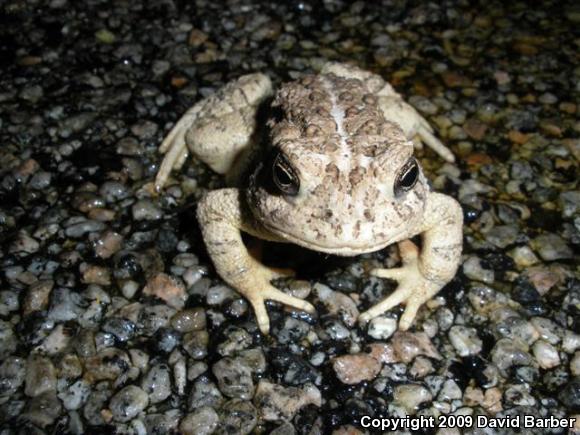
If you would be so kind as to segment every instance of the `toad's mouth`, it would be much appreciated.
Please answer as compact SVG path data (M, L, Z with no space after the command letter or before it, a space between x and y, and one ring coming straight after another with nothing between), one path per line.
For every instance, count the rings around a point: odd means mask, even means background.
M301 237L281 229L271 224L263 223L264 226L272 233L291 243L319 252L342 256L354 256L377 251L397 242L408 238L408 234L404 231L400 231L392 235L387 239L382 240L376 239L371 242L361 242L359 245L350 243L334 241L330 240L325 243L314 239Z

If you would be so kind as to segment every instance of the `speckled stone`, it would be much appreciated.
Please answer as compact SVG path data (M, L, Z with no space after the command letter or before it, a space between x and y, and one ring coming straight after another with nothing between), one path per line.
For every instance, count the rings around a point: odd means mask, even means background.
M550 344L542 340L537 340L534 344L532 349L534 357L540 366L544 369L550 369L559 365L560 364L560 360L557 349Z
M576 377L569 381L560 392L558 396L561 402L565 405L567 409L573 412L580 412L580 378Z
M254 403L258 409L261 417L267 421L290 421L301 408L310 404L321 407L321 394L317 387L311 384L305 385L302 389L295 387L285 387L262 380L258 385L254 399Z
M399 385L395 387L393 395L395 402L401 405L411 415L415 414L419 405L432 400L432 396L428 389L420 385L412 384L406 384L402 385Z
M171 394L172 388L171 376L169 368L164 364L158 364L151 367L147 373L143 378L141 383L141 387L149 396L150 403L156 403L164 401Z
M219 421L218 428L216 433L221 434L238 433L242 435L246 435L252 432L258 421L256 408L250 402L237 399L232 399L224 404L220 409L219 416Z
M225 357L218 361L212 368L213 373L217 380L221 392L227 396L232 398L249 399L253 396L255 387L253 382L251 369L245 365L240 364L239 360L228 357Z
M121 390L111 398L109 406L114 419L121 422L128 422L136 416L147 407L149 400L147 393L137 386L129 385Z
M475 329L462 326L453 326L449 331L449 340L460 356L464 357L466 356L478 354L482 348L482 340L479 338Z
M362 381L374 379L378 374L382 365L380 361L368 354L355 354L351 355L346 355L336 358L333 362L333 367L339 380L346 384L357 384Z
M558 235L553 233L545 233L532 240L532 245L538 252L541 258L547 261L552 261L556 260L573 258L573 252L566 242Z
M202 407L195 410L194 412L187 415L182 419L179 425L180 434L188 435L209 435L213 433L217 427L219 419L218 415L214 409L210 407Z
M55 368L50 359L39 355L31 355L27 361L26 368L25 389L24 391L27 396L36 397L44 393L54 393L56 390L56 384L57 380Z

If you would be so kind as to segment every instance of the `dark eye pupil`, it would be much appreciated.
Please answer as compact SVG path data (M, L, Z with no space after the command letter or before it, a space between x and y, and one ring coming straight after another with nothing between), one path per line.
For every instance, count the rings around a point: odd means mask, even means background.
M283 167L279 164L278 163L275 167L275 176L278 183L279 184L284 186L288 186L292 184L292 179L290 175L284 167Z
M408 191L413 188L416 183L418 179L419 172L419 168L417 163L413 158L405 164L400 173L395 183L394 190L395 195L400 195Z
M273 163L272 170L272 178L275 185L279 191L285 194L295 196L299 190L299 179L293 168L284 155L280 152L276 157Z
M410 189L415 183L417 179L418 173L418 169L416 165L413 165L412 167L408 169L406 173L403 176L401 180L401 185L403 188Z

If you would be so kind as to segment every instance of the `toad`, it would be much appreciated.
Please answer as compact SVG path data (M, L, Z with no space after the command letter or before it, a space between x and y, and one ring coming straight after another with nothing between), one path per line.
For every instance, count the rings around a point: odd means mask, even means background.
M249 301L254 310L260 330L268 334L270 322L264 301L272 300L313 314L316 309L308 302L285 293L270 284L280 273L265 266L249 254L242 240L242 232L270 241L294 243L315 251L344 256L351 256L376 251L397 242L403 265L393 269L379 268L369 271L373 275L398 281L398 288L387 297L360 315L359 321L363 323L402 303L406 305L398 327L404 331L410 327L420 307L452 279L458 267L462 246L463 211L455 199L431 189L418 161L413 155L414 141L426 144L447 161L454 162L454 155L436 138L428 122L378 75L342 63L327 63L320 72L282 85L275 91L268 76L258 73L242 76L191 107L175 125L159 148L165 155L155 181L157 191L165 185L172 170L181 168L190 153L227 178L229 187L208 192L198 204L197 215L206 247L219 275ZM420 249L409 239L420 234L422 242Z

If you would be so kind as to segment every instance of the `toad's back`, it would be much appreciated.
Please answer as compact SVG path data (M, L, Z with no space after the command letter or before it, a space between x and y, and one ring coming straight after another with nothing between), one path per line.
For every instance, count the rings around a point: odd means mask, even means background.
M277 94L273 106L278 109L283 118L272 122L272 136L276 145L283 147L291 140L294 149L332 157L339 168L345 167L347 162L352 165L358 160L364 167L368 166L368 160L381 154L389 144L402 144L407 142L403 132L394 124L386 120L378 104L378 97L371 93L363 81L353 78L340 77L333 74L308 76L300 80L283 85Z

